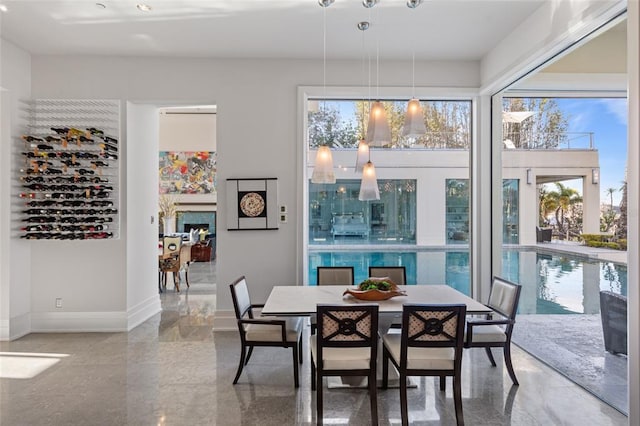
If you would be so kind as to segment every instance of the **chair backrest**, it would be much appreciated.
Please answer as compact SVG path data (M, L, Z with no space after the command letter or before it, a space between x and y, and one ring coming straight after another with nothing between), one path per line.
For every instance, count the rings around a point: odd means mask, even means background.
M318 304L317 309L318 332L317 337L318 361L322 360L322 349L327 347L336 348L371 347L370 367L376 364L378 337L378 305L368 304L361 304L352 306L341 305Z
M455 363L460 363L463 348L466 305L462 304L431 305L425 304L404 304L403 309L403 316L401 334L401 368L406 368L408 348L413 347L423 348L428 347L450 347L455 349Z
M344 267L317 267L317 285L354 285L354 268L351 266L346 266Z
M179 258L180 268L182 268L191 261L191 246L186 244L183 244L180 249Z
M251 313L251 304L249 294L245 277L241 276L233 282L230 286L231 293L234 307L235 314L237 319L243 319L247 312ZM239 329L243 330L239 323Z
M489 307L503 316L512 320L515 319L517 311L521 289L521 285L516 284L498 277L494 277L487 305Z
M167 236L163 238L163 252L165 255L174 253L179 255L180 248L182 244L181 236Z
M406 270L404 266L387 266L383 267L373 266L369 266L369 277L387 277L397 285L406 285Z

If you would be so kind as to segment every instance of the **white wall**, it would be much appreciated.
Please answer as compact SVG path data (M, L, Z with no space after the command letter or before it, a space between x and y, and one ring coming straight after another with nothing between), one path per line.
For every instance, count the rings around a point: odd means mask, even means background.
M127 330L134 327L161 310L160 300L158 295L157 250L158 220L157 213L158 193L152 190L158 187L158 166L157 155L149 155L157 151L159 136L159 120L158 109L153 106L127 103L127 121L126 178L127 184L124 192L126 196L126 237L127 247L126 260ZM149 150L155 146L155 151Z
M288 205L290 217L297 217L301 202L297 193L297 153L301 143L297 136L297 85L322 83L321 63L317 61L222 60L149 58L37 56L33 58L33 97L38 98L105 98L167 104L171 103L217 105L218 182L224 182L228 178L251 177L277 177L279 187L279 203ZM218 281L222 290L237 276L246 274L252 296L256 302L265 301L272 285L297 283L296 266L301 255L296 248L298 235L295 222L291 221L276 231L250 231L229 233L222 226L218 231ZM78 299L72 298L72 308L98 312L108 309L122 312L125 308L125 290L120 284L126 267L125 246L121 241L102 242L99 247L76 248L72 245L54 244L59 255L54 256L54 260L79 257L83 260L81 273L63 279L47 277L42 274L34 275L34 306L42 310L51 305L50 299L54 293L78 292ZM454 63L417 64L416 85L440 85L450 87L473 87L478 85L478 64L474 62ZM327 84L359 85L361 81L361 62L327 63ZM381 85L408 86L406 69L407 63L381 65ZM49 255L45 250L34 252L32 264L43 270L54 265ZM109 258L110 270L93 280L95 284L85 284L88 270L97 270L105 258ZM231 305L227 292L221 290L218 296L218 310L228 310ZM138 214L142 215L141 223L148 219L143 209L126 213L129 222ZM226 223L224 207L219 205L218 223ZM220 199L225 200L224 187L220 185ZM247 114L247 100L250 100L252 114ZM148 152L157 152L157 147L151 147ZM125 178L120 185L129 185Z
M20 222L11 222L11 212L24 207L17 197L20 189L15 183L14 178L18 162L18 140L14 137L21 135L25 130L24 110L25 106L21 101L29 100L31 92L31 57L27 52L4 40L0 40L0 199L0 340L20 337L30 331L31 290L30 281L30 244L25 241L14 238L20 225Z

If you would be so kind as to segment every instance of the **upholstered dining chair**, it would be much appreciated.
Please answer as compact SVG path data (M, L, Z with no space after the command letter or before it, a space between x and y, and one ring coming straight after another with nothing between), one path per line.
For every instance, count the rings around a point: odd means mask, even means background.
M353 266L342 266L338 267L330 266L317 267L317 285L346 285L350 286L354 284L354 270Z
M354 266L321 266L317 268L317 285L339 285L354 286ZM315 333L317 321L315 315L310 315L310 322L311 334Z
M406 268L403 266L369 266L369 277L387 277L397 285L406 285Z
M406 268L403 266L369 266L369 277L374 277L379 278L384 277L388 278L396 284L399 285L406 285ZM390 326L392 328L401 328L401 316L398 316L393 318Z
M258 318L256 314L263 304L251 304L245 276L241 276L232 283L230 287L236 318L241 340L241 354L237 371L233 384L236 384L244 367L248 362L255 346L270 347L279 347L292 348L293 356L294 379L295 387L299 387L298 361L302 365L302 322L300 317L282 318L275 317L267 318Z
M311 381L312 391L317 389L316 396L317 424L323 424L323 378L327 376L367 376L371 410L371 425L378 425L377 406L377 390L376 373L378 338L378 305L366 304L352 306L342 305L323 305L317 305L318 333L310 337L311 357Z
M447 376L453 376L454 401L457 424L464 425L462 405L461 382L461 372L466 305L437 305L405 304L403 308L402 328L400 333L392 332L383 335L383 390L388 387L389 360L393 363L399 373L402 426L409 424L408 415L407 376L440 376L440 389L444 392Z
M496 363L491 351L492 347L503 347L505 365L514 385L519 385L512 364L510 346L522 286L498 277L494 277L487 305L493 312L487 315L486 319L467 318L467 327L465 339L465 348L484 347L491 364L495 367Z
M163 257L159 262L159 266L161 277L162 286L166 291L167 279L167 273L173 273L174 284L177 292L179 292L179 280L180 282L179 272L183 266L180 258L186 256L183 252L183 248L191 249L190 247L183 245L182 242L181 237L177 236L176 237L168 236L163 238Z

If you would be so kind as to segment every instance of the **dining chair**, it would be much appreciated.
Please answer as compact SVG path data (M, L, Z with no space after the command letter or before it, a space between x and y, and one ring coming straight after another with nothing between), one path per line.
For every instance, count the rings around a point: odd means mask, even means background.
M376 373L378 338L378 305L364 304L357 306L317 304L318 333L310 337L311 357L311 390L317 390L316 395L317 424L323 424L323 378L329 376L367 376L371 410L371 425L378 425L377 406L377 388Z
M166 290L167 280L167 273L173 273L174 283L177 292L179 292L179 272L181 268L181 263L180 258L182 256L182 248L185 247L182 243L181 237L165 236L167 237L163 237L163 257L159 262L159 268L161 276L162 287Z
M342 266L338 267L334 266L321 266L317 268L317 285L346 285L350 286L354 284L354 266Z
M386 333L383 337L383 389L388 388L389 360L399 372L401 412L402 425L408 425L407 376L438 376L440 380L440 389L444 392L447 376L453 376L454 401L457 424L464 425L462 405L461 382L461 367L466 306L462 304L440 305L406 304L403 307L402 327L400 333L394 332Z
M317 285L339 285L354 286L354 266L319 266L317 269ZM317 324L316 315L311 315L309 319L310 323L311 334L316 333Z
M496 363L491 351L492 347L503 347L505 365L514 385L519 385L512 364L510 345L522 286L494 276L487 306L494 312L487 314L486 319L474 318L467 319L467 327L465 339L465 348L484 347L491 364L495 367Z
M300 317L281 318L277 317L265 318L258 318L256 314L265 304L251 304L245 276L241 276L232 283L230 287L236 318L241 340L241 354L237 371L233 384L236 384L242 372L244 366L248 364L254 347L258 346L267 347L279 347L292 348L293 356L294 379L295 387L299 387L298 361L302 365L302 322Z
M374 277L378 278L383 277L387 277L397 285L406 285L406 270L405 266L369 266L369 277Z
M369 277L381 278L384 277L388 278L396 284L399 285L406 285L406 270L405 266L369 266ZM390 327L393 328L401 328L401 316L398 316L392 319Z

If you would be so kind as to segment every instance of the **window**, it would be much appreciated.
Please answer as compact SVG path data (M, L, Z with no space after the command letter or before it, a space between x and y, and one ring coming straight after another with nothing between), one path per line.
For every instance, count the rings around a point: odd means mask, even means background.
M406 179L379 180L380 200L371 202L358 200L360 180L339 180L334 184L309 184L309 244L348 244L352 243L363 244L387 244L402 243L416 244L416 180Z

